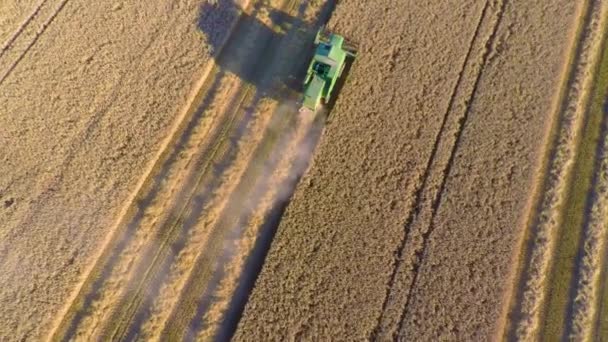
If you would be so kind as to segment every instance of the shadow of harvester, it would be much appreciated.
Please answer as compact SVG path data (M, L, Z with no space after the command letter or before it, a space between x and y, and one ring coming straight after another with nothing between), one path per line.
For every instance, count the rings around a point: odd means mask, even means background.
M302 91L301 82L304 78L308 62L314 53L313 39L320 24L305 21L301 18L308 2L304 0L299 7L295 16L267 5L262 1L255 4L252 8L245 10L232 0L209 0L202 3L198 23L199 30L203 33L221 73L231 73L255 88L258 95L278 100L293 97ZM227 32L234 21L238 21L232 32ZM226 40L229 33L230 37Z

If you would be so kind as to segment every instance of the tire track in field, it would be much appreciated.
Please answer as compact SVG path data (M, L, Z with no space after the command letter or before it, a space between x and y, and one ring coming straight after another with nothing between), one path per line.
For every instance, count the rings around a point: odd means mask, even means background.
M23 59L30 50L36 43L40 37L52 23L59 14L65 7L65 6L69 0L62 0L51 15L41 26L35 33L34 37L13 63L4 72L0 78L0 87L6 79ZM2 53L3 53L7 50L3 50Z
M199 190L195 196L195 206L179 225L183 225L171 243L170 250L171 255L162 262L161 268L150 282L142 282L141 286L145 297L128 309L122 318L115 319L121 324L112 331L112 339L131 340L138 338L152 339L157 338L161 328L167 319L171 309L175 304L186 281L185 276L192 271L193 260L206 246L212 225L218 218L218 214L226 205L228 194L232 192L245 171L250 161L261 130L267 125L266 117L252 122L253 127L247 128L250 132L244 137L230 143L239 145L238 151L226 152L220 157L215 166L215 171L211 172L199 186ZM247 116L255 115L251 108L243 108Z
M200 101L207 104L217 90L218 68L211 60L195 85L193 91L178 117L170 133L162 144L158 154L150 164L132 196L128 201L122 212L116 225L108 236L101 254L97 259L92 268L85 273L89 275L70 301L63 314L59 316L60 322L58 322L51 335L52 339L59 339L66 334L66 330L74 319L74 308L81 306L85 296L102 284L96 278L98 274L102 272L106 263L113 264L118 254L113 254L116 247L123 248L126 243L125 238L126 233L122 227L134 226L134 223L147 218L141 209L152 203L153 199L163 187L163 176L170 172L172 164L180 158L180 151L187 147L189 137L194 134L200 129L211 129L208 122L202 122L205 113L204 108L197 107ZM240 15L227 31L227 35L218 47L218 56L229 39L232 31L240 19ZM203 95L208 93L212 96L205 101ZM87 302L94 298L90 298Z
M192 255L204 248L205 235L208 234L207 222L214 219L210 217L221 196L217 190L222 186L230 185L231 180L239 178L243 168L238 161L246 162L257 137L257 126L264 126L264 119L253 119L248 110L238 108L246 113L240 120L230 137L226 137L210 159L211 163L203 167L193 193L187 201L187 205L182 213L175 216L177 220L164 230L158 240L162 242L152 257L143 259L153 259L152 263L142 265L146 268L144 276L135 278L137 287L126 291L119 302L124 303L112 313L105 330L104 339L121 340L131 340L147 317L148 308L160 297L170 301L177 293L170 289L177 287L182 276L191 266ZM250 125L254 127L243 127L248 133L238 132L241 127ZM250 144L240 144L245 141ZM162 315L162 310L157 314Z
M429 223L428 229L423 235L423 245L421 250L415 252L417 261L414 265L413 277L410 289L413 289L416 284L420 268L427 252L428 240L430 236L436 227L435 222L436 214L440 204L447 180L455 159L469 114L477 93L483 70L495 53L493 49L498 29L503 19L507 0L492 3L496 7L495 18L492 24L490 34L483 44L485 48L481 56L481 62L479 70L476 74L472 89L468 99L464 101L464 111L462 117L459 118L459 127L445 168L442 173L442 177L435 201L432 206L432 214ZM400 317L397 332L400 332L403 328L405 318L408 312L412 297L412 290L408 291L407 299Z
M414 205L404 225L405 231L403 238L394 254L393 269L386 287L386 293L376 325L370 334L370 340L379 340L396 339L403 323L410 301L411 293L416 281L430 235L434 227L434 219L449 172L464 128L483 68L487 64L496 32L504 12L504 3L497 5L487 0L482 8L452 92L423 175L421 184L414 194ZM473 59L473 51L480 51L480 57ZM405 256L404 252L414 250L413 255ZM436 182L441 184L438 188Z
M571 68L566 77L564 89L557 99L558 102L553 117L558 118L550 136L549 154L546 158L546 162L541 170L543 178L537 186L533 197L536 203L527 215L526 232L527 238L520 255L520 268L516 287L511 296L510 315L514 322L506 328L505 335L508 339L529 340L533 339L538 335L541 323L546 315L542 312L546 302L547 283L552 267L552 261L559 236L559 228L563 221L562 209L566 190L572 180L572 172L577 147L586 111L593 79L593 74L599 58L598 48L602 41L607 3L599 0L593 0L583 5L580 33L571 57Z
M22 22L18 28L8 39L3 45L0 51L0 59L2 58L6 51L10 48L13 43L22 33L40 11L41 9L48 0L41 0L30 15Z

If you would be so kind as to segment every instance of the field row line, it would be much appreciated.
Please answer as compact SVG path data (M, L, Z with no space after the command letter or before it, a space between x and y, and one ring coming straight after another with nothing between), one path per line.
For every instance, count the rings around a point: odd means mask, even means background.
M528 215L524 243L520 253L519 274L516 287L512 294L510 315L514 320L506 329L506 336L527 341L538 335L541 328L541 321L547 316L544 310L549 283L548 276L551 272L559 235L559 229L564 219L561 210L564 206L567 189L573 180L572 172L581 132L593 82L593 74L599 59L598 51L602 41L606 9L606 3L600 0L594 0L581 5L580 27L569 60L570 69L564 79L564 86L558 97L553 117L557 119L550 135L549 155L543 165L541 178L536 187L534 197L536 201Z
M473 86L468 99L464 101L465 105L464 111L457 121L459 125L449 155L447 163L442 171L441 182L435 198L432 205L432 212L427 231L422 234L423 238L422 249L415 252L416 258L413 277L408 295L400 317L397 332L402 331L411 302L413 290L417 282L420 268L426 256L430 236L436 227L436 215L440 205L442 197L446 188L447 180L455 161L456 155L456 151L458 151L474 100L478 93L478 89L482 74L492 55L494 53L493 48L497 35L498 29L503 19L508 0L503 0L492 3L495 10L492 17L491 28L490 32L487 38L483 40L483 51L480 57L479 70L475 73Z
M0 50L0 58L2 58L5 53L30 23L33 19L40 11L43 6L48 0L41 0L38 4L30 14L19 26L17 30L15 30L9 39L5 42Z
M396 339L403 324L410 305L412 293L429 239L434 227L434 219L453 160L470 110L470 105L475 95L482 71L488 59L491 45L504 11L504 2L494 11L489 10L497 5L486 1L481 11L474 31L472 35L457 78L453 88L437 135L423 174L421 182L414 195L414 203L404 225L405 231L396 251L391 274L388 281L385 297L375 326L370 335L370 340ZM480 49L485 52L478 59L472 60L473 52ZM463 96L467 99L461 111L456 103ZM488 32L487 20L491 20L491 33L482 39L482 33ZM409 259L404 253L413 249L413 255ZM438 187L433 186L434 180L442 184ZM467 81L472 82L472 86L467 87Z
M36 43L42 35L63 9L69 0L62 0L47 20L39 27L30 43L26 47L13 62L5 71L0 78L0 84L1 86L6 79L23 59L30 50ZM0 56L2 56L14 42L12 42L4 47ZM32 19L37 15L33 14ZM32 20L30 19L28 23ZM16 35L19 36L20 34Z

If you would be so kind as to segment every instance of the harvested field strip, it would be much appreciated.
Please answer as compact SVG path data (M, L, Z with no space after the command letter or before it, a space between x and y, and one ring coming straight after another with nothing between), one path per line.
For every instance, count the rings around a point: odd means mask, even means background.
M157 277L153 278L146 286L144 302L132 309L130 316L113 319L120 324L125 325L122 332L118 331L114 333L117 337L121 334L130 340L135 336L143 336L147 339L156 338L175 304L193 266L193 261L206 247L209 235L212 232L210 228L217 219L218 214L226 205L227 199L246 169L257 141L260 128L267 126L266 118L253 122L254 127L250 130L249 137L240 139L238 153L234 155L235 151L225 151L218 155L219 159L215 168L221 169L222 175L215 172L207 172L204 178L198 187L198 192L193 199L192 208L176 223L180 226L179 235L175 235L171 242L170 250L172 254L164 260Z
M203 113L196 104L202 103L204 97L216 82L218 70L216 65L212 61L203 73L198 84L196 84L191 99L178 119L171 133L152 164L153 165L145 175L129 205L127 206L128 210L122 214L118 225L114 231L92 269L87 272L88 276L78 292L77 296L72 300L68 310L61 318L61 322L54 331L52 339L64 339L68 332L69 326L76 322L77 313L84 309L89 300L85 300L86 294L99 287L104 275L104 265L115 262L116 254L116 248L124 247L125 241L121 242L128 235L129 221L137 221L143 219L143 213L139 205L144 206L153 200L162 185L162 175L167 172L166 168L171 166L171 160L175 160L179 154L174 147L185 143L184 132L194 130L193 123L198 121ZM223 51L221 47L225 46L230 37L230 33L238 23L239 15L218 49L218 55Z
M580 322L584 324L587 320L591 321L592 329L587 329L585 337L591 336L596 341L608 341L608 248L607 237L608 197L608 121L605 117L603 128L601 152L600 159L601 163L596 175L597 186L594 194L589 223L590 229L589 247L585 246L585 251L592 255L584 260L591 259L585 266L592 269L589 273L589 277L596 276L589 284L583 284L588 287L593 286L591 290L597 297L597 302L585 303L589 306L593 306L591 310L585 311L575 309L573 335L577 336L576 323ZM589 301L595 299L592 295L586 297L584 291L581 295L577 293L577 299L581 297ZM585 305L580 306L585 309ZM582 315L578 314L582 311Z
M578 225L583 227L582 242L578 248L578 256L570 261L570 271L573 278L571 283L574 288L570 292L570 306L561 322L554 319L554 324L560 323L564 324L569 338L577 340L591 340L594 335L597 341L606 334L595 335L594 330L594 318L598 314L596 308L601 290L600 275L602 268L601 261L606 240L605 228L606 220L606 195L605 172L607 134L605 113L606 95L608 91L608 47L604 36L604 44L601 62L597 73L592 100L575 168L574 177L577 181L572 182L567 210L561 239L564 240L571 229L578 232L578 226L572 227L573 216L579 220ZM556 256L557 261L554 272L559 274L560 266L559 262L563 254L571 254L572 250L558 250ZM549 306L547 310L548 315L545 329L549 329L549 319L553 310L562 309ZM570 214L569 208L577 206L576 216ZM551 283L554 287L560 279L554 276ZM555 292L550 292L551 300L556 296ZM543 337L551 338L546 332Z
M13 43L21 34L25 29L32 21L34 17L38 14L43 6L48 0L41 0L28 17L21 23L17 29L9 38L3 45L0 51L0 59L4 54L10 47Z
M291 127L295 126L295 115L284 116L285 112L277 110L277 118L282 121L274 124L285 124L268 132L267 138L262 141L246 173L234 192L235 200L231 200L219 221L215 230L223 235L220 243L214 244L212 248L219 248L217 256L214 261L214 269L212 279L198 300L195 316L191 321L188 331L195 333L200 337L213 338L217 327L211 323L220 321L221 315L211 310L214 305L218 306L224 304L218 298L218 293L227 290L226 286L222 286L230 276L239 276L233 272L229 271L235 267L234 258L242 258L250 252L249 248L239 249L237 242L242 239L245 232L255 233L260 226L251 225L252 219L256 212L260 210L261 201L270 188L269 184L274 172L278 169L277 165L285 153L287 144L295 139ZM248 243L240 246L247 247Z
M249 126L249 119L264 118L264 115L254 115L255 108L261 105L261 94L250 97L251 91L240 92L237 86L219 85L224 76L223 71L211 71L215 76L210 89L219 94L222 88L228 89L224 96L216 95L217 99L228 98L234 109L219 110L223 117L232 117L228 123L224 122L214 126L223 133L204 134L192 133L192 125L199 126L193 119L171 151L171 156L154 180L155 184L147 194L142 186L139 196L144 198L122 220L136 234L123 234L122 243L113 243L116 249L108 248L109 262L98 261L100 272L87 280L96 285L82 295L96 313L82 311L63 323L71 325L62 339L80 336L87 338L116 339L133 339L140 335L155 336L165 324L167 313L175 312L173 298L179 298L179 293L183 293L184 281L193 278L187 275L200 270L192 267L194 257L201 251L206 254L216 249L229 234L226 214L239 209L241 205L233 200L251 192L238 189L243 187L250 189L256 182L250 183L247 179L257 179L259 171L250 164L244 176L239 176L241 167L247 165L247 153L236 158L236 145L257 151L256 157L264 159L270 157L260 152L266 148L274 151L273 144L257 146L254 138L244 139L242 135ZM253 45L255 58L248 55L247 67L237 66L236 70L262 90L271 88L275 73L285 78L295 62L277 63L272 69L263 71L259 66L272 58L276 50L268 44L291 44L293 39L279 39L265 30L250 16L247 20L258 26L236 35L242 40L259 30L265 35L267 44L261 43L264 39L248 39L257 43ZM201 154L208 162L191 164L192 153L201 142L213 142L210 150ZM233 50L235 61L227 61L220 54L218 66L226 65L230 72L238 61L239 52ZM185 160L186 175L195 170L198 176L186 176L179 170L182 156ZM290 115L275 112L274 116L283 124ZM164 202L171 202L184 203L181 209L170 208ZM241 49L247 44L228 43L235 49ZM219 107L207 94L210 102L203 106ZM222 212L216 225L213 212ZM291 35L286 32L285 37L293 37L302 33L293 31ZM219 281L210 283L211 293ZM250 109L244 110L242 101L249 104ZM272 123L266 132L277 130ZM213 275L218 279L224 277L222 272ZM263 141L272 141L268 132ZM235 109L243 119L235 119ZM295 2L284 2L293 9ZM230 190L231 184L238 184L236 189ZM230 88L238 89L234 95ZM213 172L208 166L214 164ZM232 134L228 140L226 134Z
M273 115L273 122L268 125L275 128L266 133L255 154L252 161L236 189L230 194L231 198L228 202L228 207L224 209L217 223L213 226L205 248L198 257L186 284L181 293L180 298L165 326L161 339L177 340L183 338L183 334L190 332L189 327L199 311L199 306L204 305L201 301L205 298L204 294L214 282L213 278L217 282L222 275L217 268L222 260L218 260L226 235L243 223L246 206L242 201L248 199L255 182L255 177L260 166L256 161L263 161L267 159L269 150L274 144L279 132L284 131L288 126L288 120L282 120L286 116L278 115Z
M411 294L411 289L415 284L419 267L422 262L428 240L433 228L433 219L439 204L446 177L450 170L461 133L466 123L469 109L468 104L472 102L484 66L488 60L495 33L501 20L504 10L504 3L494 7L488 0L480 10L478 22L470 41L468 50L463 60L462 66L447 105L442 124L438 132L419 187L415 194L414 206L405 223L405 234L395 254L393 270L387 287L387 291L376 327L370 335L370 340L396 339L405 317ZM404 255L404 250L414 250L413 255L408 256Z
M563 222L558 228L556 235L559 236L548 282L546 307L544 309L544 321L540 336L545 340L557 340L564 337L565 329L569 323L567 319L567 305L573 293L578 255L581 245L582 231L588 212L590 191L596 163L596 154L604 115L603 110L603 100L608 88L606 73L608 66L608 58L605 54L593 75L599 75L594 83L594 95L588 112L584 119L584 128L580 139L577 143L576 154L570 183L565 193L565 201L563 209Z
M572 68L568 73L565 80L566 87L559 95L555 117L559 118L550 137L551 145L549 157L543 167L545 176L542 183L537 189L537 203L529 215L527 226L528 231L521 258L519 287L515 292L512 302L511 315L516 322L506 329L509 337L526 340L534 338L541 328L542 310L545 304L547 285L547 276L551 270L551 261L554 255L558 228L564 218L560 215L565 198L565 192L572 179L572 166L575 156L577 142L582 129L583 119L586 111L593 79L592 72L596 68L603 35L606 6L602 1L593 1L582 6L581 38L577 39L570 64Z
M69 0L62 0L55 9L54 11L40 27L36 31L34 36L31 41L27 44L25 48L0 76L0 86L23 59L28 52L33 47L40 37L63 9ZM0 56L2 56L14 42L13 40L10 44L6 45L6 50L4 47ZM33 15L32 18L36 16L37 15Z
M237 158L237 151L231 142L232 138L218 139L218 148L214 149L209 159L210 163L207 163L200 168L202 171L194 187L195 191L185 201L188 205L169 222L168 227L159 231L159 235L155 239L160 245L146 271L143 277L138 277L138 286L128 290L121 301L122 305L113 314L106 328L107 337L111 334L113 340L123 337L129 327L133 327L133 319L140 309L143 303L160 290L160 285L164 283L163 279L169 274L169 268L174 266L178 254L181 254L185 246L191 247L192 241L187 242L187 237L196 233L190 231L195 229L199 220L207 211L202 207L208 207L211 195L218 185L217 168L223 168L222 165L232 165ZM243 102L251 101L250 90L244 96ZM247 155L241 156L242 160L247 160ZM247 124L250 118L244 118L245 124ZM236 108L241 108L240 103Z
M293 116L280 111L273 113L273 122L270 123L270 127L259 146L253 161L245 175L232 195L233 199L229 200L229 207L225 209L219 221L213 228L213 237L210 237L210 241L218 241L219 243L208 242L211 249L200 256L186 287L182 292L183 296L174 311L162 335L168 338L175 338L184 333L186 327L191 326L187 331L195 332L201 328L198 324L210 303L210 296L224 275L221 269L223 261L228 262L230 258L231 253L218 262L214 262L214 255L221 252L222 243L234 228L242 226L250 214L248 209L254 204L243 204L241 200L257 196L252 195L252 189L255 189L256 179L265 173L260 169L262 161L268 160L279 136L279 132L286 130L290 125L286 119ZM271 166L265 168L272 169L275 162L271 162ZM291 1L288 6L293 9L294 5ZM282 65L279 63L271 63L271 65ZM288 45L290 42L281 42ZM209 269L211 264L213 269ZM202 297L200 301L196 300Z
M234 235L236 250L243 252L233 254L231 263L224 267L227 269L225 278L219 285L213 296L213 301L203 317L203 328L197 337L203 340L213 338L219 341L229 341L233 335L248 293L244 285L253 284L253 279L259 267L254 267L253 261L257 260L261 263L263 258L257 259L256 247L260 248L260 242L267 241L268 237L272 238L272 230L268 229L272 223L273 211L290 196L299 178L306 167L316 141L310 134L315 128L311 126L313 117L301 116L297 121L294 135L288 146L284 151L284 155L292 157L282 158L275 170L267 170L273 174L257 185L254 194L261 194L258 207L252 212L250 221L243 230L242 236ZM274 150L271 159L277 158L277 150Z

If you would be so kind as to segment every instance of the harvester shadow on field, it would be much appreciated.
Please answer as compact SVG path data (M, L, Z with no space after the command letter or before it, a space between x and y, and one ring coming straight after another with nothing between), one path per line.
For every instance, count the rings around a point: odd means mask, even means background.
M308 61L313 53L313 42L311 38L307 43L309 48L304 56L294 56L295 51L290 53L289 49L276 49L276 43L286 39L295 39L301 45L303 39L310 38L310 33L318 30L319 24L305 21L302 17L308 4L308 0L304 0L299 6L297 17L271 7L262 1L258 2L249 10L244 10L232 0L203 1L199 13L198 28L206 38L206 42L215 56L215 61L222 73L232 73L249 85L253 86L260 97L265 97L280 101L298 96L302 90L301 84L306 72L307 64L303 63L294 69L282 67L268 67L272 63L285 63L280 57L302 59ZM222 37L217 31L217 22L234 21L238 16L238 23L230 39L224 44ZM294 65L293 61L285 62ZM264 16L264 21L260 20Z

